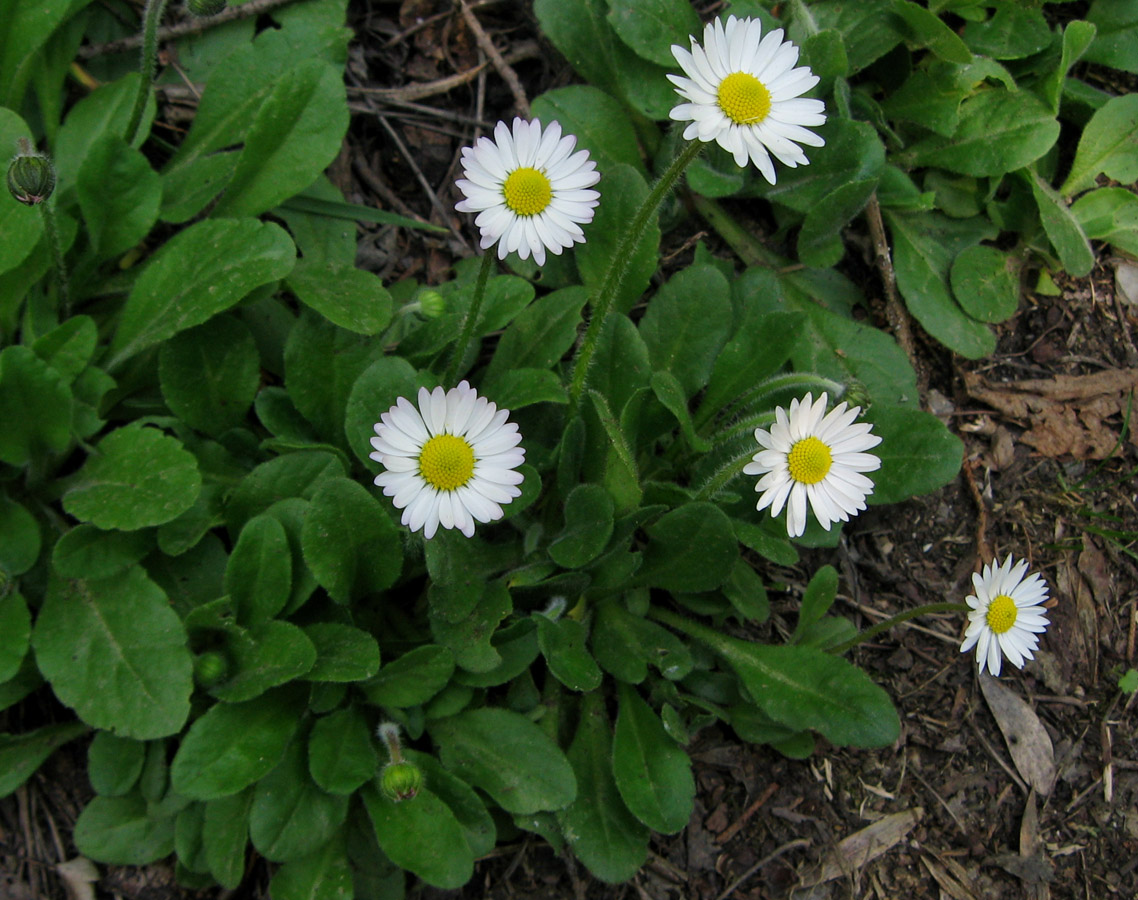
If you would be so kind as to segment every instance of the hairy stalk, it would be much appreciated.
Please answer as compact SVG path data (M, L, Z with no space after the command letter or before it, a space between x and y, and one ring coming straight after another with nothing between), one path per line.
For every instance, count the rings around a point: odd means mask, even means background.
M845 642L829 649L831 653L840 654L858 645L899 624L922 615L946 612L968 612L969 608L966 604L953 602L939 602L925 605L900 613L873 626Z
M61 318L67 318L70 313L69 279L63 256L62 245L57 227L52 203L48 201L40 205L47 238L55 269L58 285Z
M797 387L817 387L829 393L834 400L840 399L846 392L847 386L821 375L810 372L795 372L773 376L762 382L738 398L729 407L728 412L755 403L763 397ZM718 410L701 407L694 416L694 426L700 432L714 417Z
M454 386L461 366L478 320L490 271L492 267L495 252L492 246L484 255L477 279L474 294L462 326L459 338L453 350L451 360L446 372L444 383L447 389Z
M168 0L147 0L144 15L140 71L141 81L126 131L126 143L133 145L136 137L155 74L157 55L157 30Z

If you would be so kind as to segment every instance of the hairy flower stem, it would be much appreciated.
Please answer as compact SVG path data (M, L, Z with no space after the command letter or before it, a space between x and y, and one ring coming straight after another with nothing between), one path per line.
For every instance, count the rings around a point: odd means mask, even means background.
M575 359L570 392L570 416L576 411L584 388L601 329L612 308L628 268L631 257L651 218L664 198L674 187L680 176L702 149L703 143L694 139L679 153L664 173L657 181L620 240L596 294L590 299L590 320Z
M157 31L168 0L147 0L144 13L140 72L142 77L125 135L128 144L133 145L136 137L155 74L157 57Z
M453 349L451 360L446 372L444 383L448 389L456 384L456 380L479 317L481 308L490 271L492 267L495 253L494 248L489 248L484 255L476 283L474 294L462 326L459 338Z
M402 751L400 740L400 727L394 722L384 722L377 728L377 734L384 743L389 753L390 761L393 764L401 763L405 761Z
M63 256L62 245L57 227L52 203L48 201L40 205L47 239L54 265L58 284L59 306L61 313L61 318L67 318L70 313L69 279Z
M899 624L922 615L947 612L968 612L969 608L966 604L951 602L939 602L925 605L902 612L867 629L849 640L829 649L830 653L839 654L890 629Z

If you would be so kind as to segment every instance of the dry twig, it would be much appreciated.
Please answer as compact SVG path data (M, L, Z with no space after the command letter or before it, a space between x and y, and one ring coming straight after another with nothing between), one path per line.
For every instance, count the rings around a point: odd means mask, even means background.
M473 33L480 49L488 56L498 73L506 83L512 94L518 110L525 119L530 118L530 106L524 90L516 73L503 57L465 0L457 0L464 20Z

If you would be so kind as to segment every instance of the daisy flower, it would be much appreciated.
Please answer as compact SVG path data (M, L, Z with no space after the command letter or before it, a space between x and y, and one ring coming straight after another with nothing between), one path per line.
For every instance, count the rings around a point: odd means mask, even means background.
M1038 634L1045 632L1050 622L1041 606L1048 596L1048 589L1038 572L1025 579L1028 563L1022 560L1013 566L1013 557L1009 554L1002 565L986 564L981 572L972 575L975 594L967 597L969 623L961 649L961 653L977 647L977 658L980 672L986 667L993 676L1000 675L1002 655L1018 668L1022 668L1026 659L1033 659L1033 653L1038 647Z
M370 442L376 451L369 455L387 469L375 477L375 482L403 513L401 522L415 532L423 528L424 538L431 539L440 525L447 529L458 528L467 538L474 534L474 521L488 523L502 517L502 507L519 495L523 476L515 470L524 462L525 450L517 446L522 438L515 423L506 422L510 411L498 408L463 381L457 387L445 392L437 386L432 393L421 387L418 396L418 409L402 396L382 417Z
M577 138L562 133L559 123L552 121L543 134L540 120L527 122L515 117L512 130L501 120L496 126L493 140L482 136L473 147L462 148L463 178L455 183L466 198L455 205L459 212L478 213L475 223L481 230L481 248L485 250L497 242L499 259L516 250L524 260L532 253L537 265L544 265L546 249L559 256L562 250L585 240L580 224L591 222L600 194L590 188L601 179L586 149L573 153Z
M833 522L846 521L854 514L866 508L865 497L873 491L873 482L863 474L880 468L880 458L865 452L881 443L881 437L870 434L872 425L854 422L862 408L848 409L844 401L826 415L828 396L824 392L815 403L809 393L803 400L791 400L789 412L780 407L775 409L776 421L769 431L757 428L754 436L762 448L742 470L748 475L762 475L755 490L762 492L757 504L758 511L770 506L772 515L778 515L785 504L788 510L787 526L790 537L800 536L805 531L807 501L822 526L828 531Z
M820 81L807 66L794 68L800 52L792 42L783 41L784 31L778 28L763 37L761 20L730 16L725 25L718 19L706 25L702 47L691 37L691 52L675 44L670 49L686 76L667 75L685 102L671 109L671 119L690 122L683 134L685 140L715 141L733 156L736 164L744 168L749 158L771 185L777 181L771 155L790 168L809 163L799 144L823 146L825 140L807 129L826 122L823 101L799 97Z

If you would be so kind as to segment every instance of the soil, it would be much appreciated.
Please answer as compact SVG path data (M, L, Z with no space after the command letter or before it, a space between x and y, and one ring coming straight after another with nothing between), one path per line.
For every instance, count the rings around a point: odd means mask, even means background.
M792 621L801 589L819 565L832 562L842 574L839 609L863 628L919 603L963 599L980 564L1009 553L1029 559L1050 585L1053 623L1035 660L999 679L1032 712L1005 738L977 674L974 657L959 654L959 616L929 616L895 628L857 649L852 658L889 692L902 716L902 735L893 748L869 752L820 747L804 762L740 742L726 729L706 729L689 745L699 787L695 813L682 835L654 838L649 864L629 884L605 885L534 837L498 847L461 893L413 887L408 896L548 900L835 898L991 900L1138 897L1138 702L1118 691L1118 677L1135 663L1138 581L1135 445L1124 426L1138 358L1131 332L1138 327L1138 312L1114 295L1114 259L1098 246L1099 260L1089 279L1056 278L1058 295L1034 293L1035 273L1027 272L1019 314L998 328L999 344L992 358L972 362L953 357L915 328L914 360L929 380L921 401L964 440L966 459L959 478L933 495L862 515L849 525L837 550L807 552L799 566L779 573L789 590L772 596L774 630ZM431 285L447 278L454 260L475 252L473 225L453 212L459 150L542 91L576 80L568 66L539 37L530 4L513 0L469 4L504 63L485 65L477 33L448 0L353 3L349 94L356 116L332 176L350 200L444 224L448 237L363 225L359 263L393 282L411 277ZM76 854L69 831L88 796L84 743L79 740L57 754L17 794L0 802L0 899L81 897L54 870ZM237 894L180 890L169 866L100 869L96 896L151 900L267 896L267 867L256 860ZM886 328L884 293L864 224L853 224L849 244L873 321ZM16 710L0 714L0 731L16 731L61 714L42 691ZM702 225L694 219L669 236L665 253L685 254ZM431 83L478 69L460 85L444 92ZM1053 780L1022 760L1053 761ZM1027 382L1011 398L1010 382ZM516 96L502 72L515 75Z

